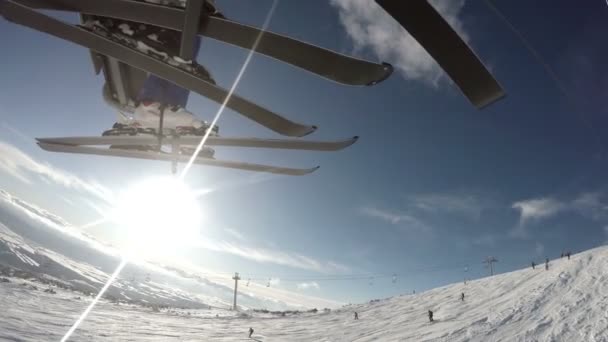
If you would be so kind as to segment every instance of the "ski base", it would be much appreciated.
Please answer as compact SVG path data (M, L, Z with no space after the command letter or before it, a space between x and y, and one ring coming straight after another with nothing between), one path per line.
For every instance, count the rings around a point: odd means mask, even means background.
M433 58L450 77L470 102L478 108L482 108L504 97L505 92L498 82L478 58L475 53L449 24L435 9L427 0L376 0L377 3L417 40L420 44Z
M341 84L357 86L374 85L388 78L393 73L393 67L387 63L376 63L349 56L276 33L265 30L255 52L289 64L327 79ZM116 0L17 0L21 3L32 8L70 11L86 14L122 19L156 26L178 31L182 31L184 27L184 20L186 15L183 8L163 6L140 1ZM260 28L246 25L226 19L217 11L201 21L196 34L201 35L238 47L251 50L261 32Z
M112 148L103 148L84 146L56 144L42 142L38 142L39 147L50 152L56 152L108 156L139 159L150 160L186 163L190 161L191 156L180 154L168 153L160 151L145 151L128 149ZM317 170L319 167L304 169L290 168L233 161L225 161L201 157L197 157L192 160L194 164L227 168L249 171L270 173L283 175L298 176L309 174ZM174 166L173 171L177 170Z
M146 146L150 145L181 146L198 146L202 140L202 136L164 136L160 137L150 134L128 136L130 135L113 136L85 137L69 137L37 138L38 142L49 144L55 144L76 146L95 145L124 145L135 146L139 145ZM350 146L360 139L356 136L348 139L333 141L312 141L289 139L232 138L213 136L209 136L204 145L211 146L236 147L277 149L319 151L338 151Z

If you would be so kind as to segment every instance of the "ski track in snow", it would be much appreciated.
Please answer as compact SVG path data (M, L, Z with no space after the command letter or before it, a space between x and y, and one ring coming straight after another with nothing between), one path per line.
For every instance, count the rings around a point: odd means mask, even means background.
M338 341L581 341L608 342L608 247L602 247L573 256L571 260L565 258L552 261L548 272L542 268L522 270L469 282L450 285L414 295L405 295L363 304L346 306L330 313L305 314L282 317L253 313L236 313L219 309L209 310L182 310L178 313L154 312L147 308L101 301L73 336L72 341ZM19 341L58 341L91 299L87 297L81 300L76 299L77 293L60 290L54 295L20 285L24 280L12 279L11 283L0 283L0 307L5 308L0 315L0 340ZM430 324L427 317L427 309L433 310L436 321ZM249 327L256 329L252 340L246 338ZM461 291L466 295L464 303L459 298ZM361 319L355 321L353 317L355 310Z

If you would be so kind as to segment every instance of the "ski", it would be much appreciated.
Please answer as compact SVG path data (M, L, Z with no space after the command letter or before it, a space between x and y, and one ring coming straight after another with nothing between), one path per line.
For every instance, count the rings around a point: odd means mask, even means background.
M255 148L283 149L298 150L323 151L334 151L341 150L353 144L358 140L357 136L347 139L335 141L313 141L248 138L230 138L213 136L209 136L205 143L206 146L240 147ZM146 136L109 136L87 137L67 137L45 138L36 138L36 141L47 144L54 144L78 146L89 145L123 145L134 146L138 145L147 146L156 146L159 144L169 146L197 146L200 142L203 136L186 136L176 137L168 136L160 138L152 135Z
M189 162L190 156L178 154L172 154L163 152L149 151L143 151L113 148L115 149L81 146L67 145L38 142L38 145L44 150L51 152L56 152L93 155L153 160L175 162ZM250 171L271 173L276 174L298 176L309 174L317 170L320 167L305 169L289 168L241 162L216 160L216 159L198 157L194 159L194 164L227 168Z
M198 93L218 103L222 103L228 95L228 91L210 83L177 67L171 65L94 33L84 28L68 24L31 9L12 0L0 0L0 14L8 20L80 45L104 55L110 56L133 66L155 74L180 86ZM280 134L288 136L302 136L312 133L317 127L296 123L238 96L233 94L227 102L226 106L248 118Z
M256 52L294 66L340 84L360 86L377 84L390 76L394 68L388 63L376 63L349 56L295 39L276 33L264 31ZM17 1L33 8L73 11L88 14L116 18L153 25L180 31L183 29L185 15L184 9L153 4L144 2L127 0L19 0ZM251 50L255 41L262 31L258 28L242 24L213 15L207 18L199 25L198 34L238 47Z
M472 104L479 108L486 106L503 97L505 94L501 86L466 43L434 8L427 0L375 0L378 4L408 31L435 60L450 77Z

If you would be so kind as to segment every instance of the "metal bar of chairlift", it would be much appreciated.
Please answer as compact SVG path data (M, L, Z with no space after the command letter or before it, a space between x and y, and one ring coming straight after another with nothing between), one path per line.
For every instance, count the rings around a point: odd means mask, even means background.
M208 15L203 5L205 0L188 0L186 5L180 48L180 57L185 60L189 61L195 59L195 48L198 32L200 27L208 22Z

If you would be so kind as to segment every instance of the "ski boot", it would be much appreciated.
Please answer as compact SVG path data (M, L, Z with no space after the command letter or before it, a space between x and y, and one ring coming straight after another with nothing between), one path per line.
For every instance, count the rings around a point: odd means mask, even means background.
M154 128L159 127L159 123L161 110L163 111L163 134L168 135L187 136L191 135L198 136L203 136L207 130L211 129L210 136L217 136L219 132L219 128L215 125L212 129L209 123L198 119L190 112L184 108L179 106L170 106L163 109L161 104L157 102L142 101L137 107L132 118L129 123L131 125Z
M111 129L103 132L101 136L128 136L149 135L156 136L156 130L149 128L143 128L132 125L128 125L120 123L115 123ZM141 145L110 145L110 149L124 149L142 151L148 151L157 150L157 146Z
M156 130L151 128L145 128L139 127L135 125L130 125L116 122L118 123L114 123L112 129L104 131L101 136L128 136L147 135L151 135L156 136Z

